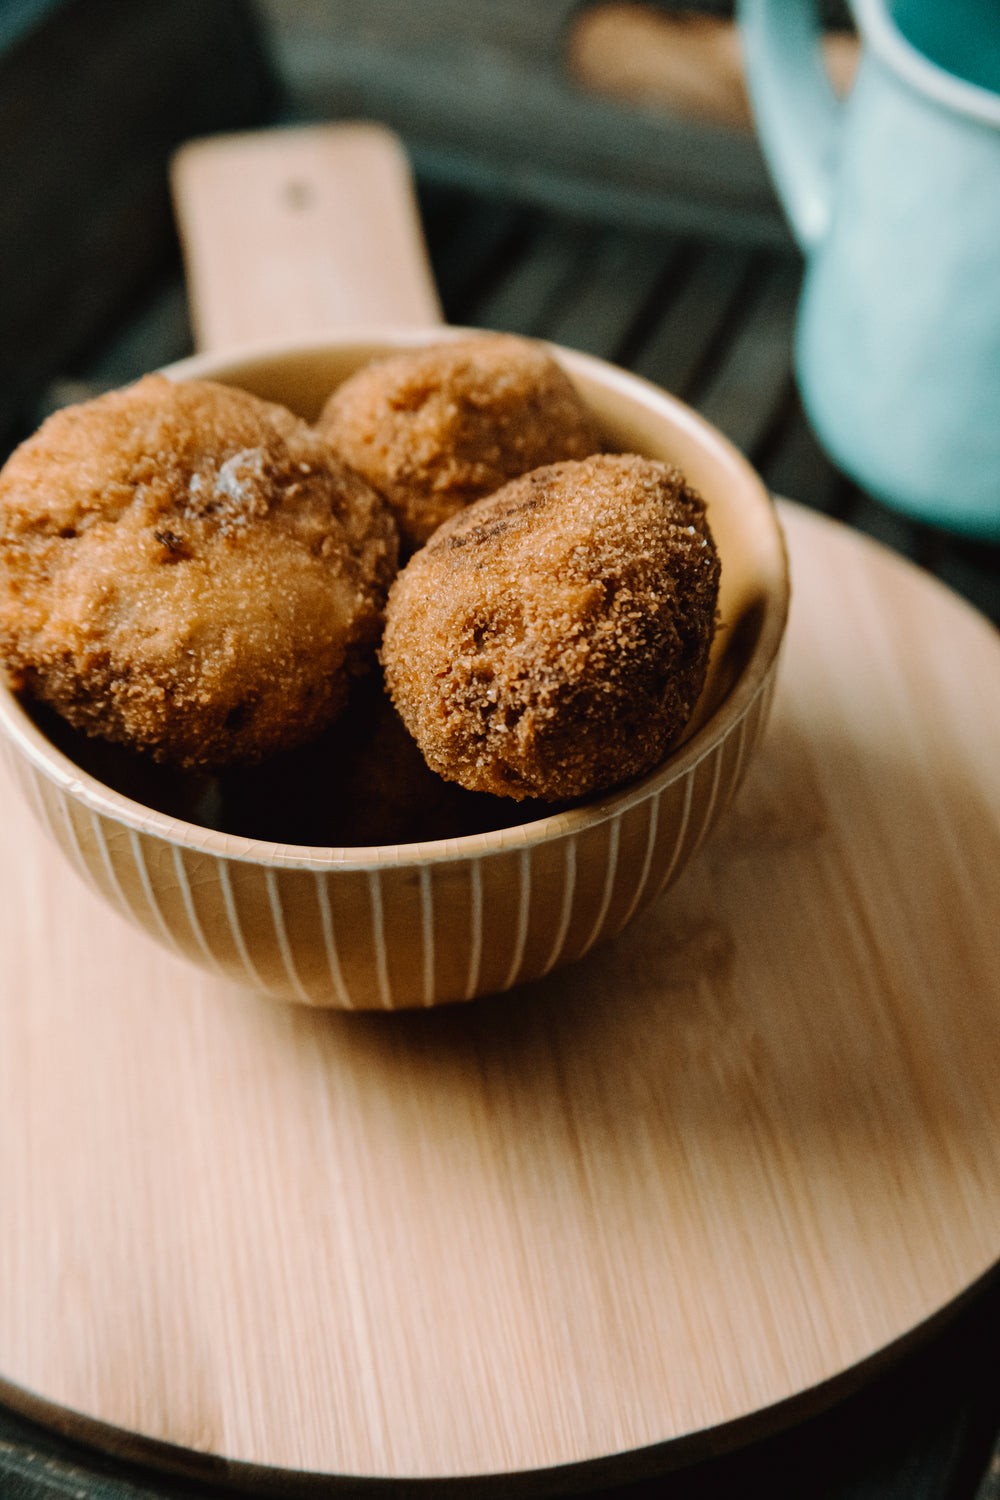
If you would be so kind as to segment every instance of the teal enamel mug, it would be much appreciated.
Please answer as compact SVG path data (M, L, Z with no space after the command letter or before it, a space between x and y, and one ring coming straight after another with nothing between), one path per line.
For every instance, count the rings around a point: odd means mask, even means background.
M758 132L788 219L807 257L796 331L796 373L805 408L820 440L836 463L871 494L916 519L979 539L1000 541L1000 0L856 0L853 9L863 47L853 90L842 103L834 93L822 66L814 0L739 0L748 81Z

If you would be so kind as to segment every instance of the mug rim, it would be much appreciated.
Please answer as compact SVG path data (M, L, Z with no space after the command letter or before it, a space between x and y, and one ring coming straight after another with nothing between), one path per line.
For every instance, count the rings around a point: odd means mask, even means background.
M852 10L863 38L880 60L919 93L952 110L995 128L1000 127L1000 94L953 73L928 57L906 38L891 15L885 0L852 0Z

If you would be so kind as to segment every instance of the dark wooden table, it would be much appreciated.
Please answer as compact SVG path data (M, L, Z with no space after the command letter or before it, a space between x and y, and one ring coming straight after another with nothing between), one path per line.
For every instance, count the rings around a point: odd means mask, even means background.
M792 249L751 246L610 226L438 185L421 184L421 205L432 259L448 321L542 336L610 358L667 387L706 414L750 456L774 490L843 520L912 558L1000 623L1000 551L915 525L872 500L833 467L818 449L798 406L791 370L791 336L801 265ZM787 1500L998 1500L1000 1481L988 1471L1000 1417L996 1351L1000 1345L1000 1279L992 1278L962 1309L848 1394L839 1394L818 1416L789 1411L773 1436L717 1455L708 1444L701 1462L657 1479L590 1493L705 1500L757 1492ZM9 1406L0 1405L0 1495L5 1500L46 1500L74 1496L97 1500L233 1495L233 1489L154 1474L33 1425ZM31 419L55 405L115 385L189 352L191 340L180 270L175 266L102 346L50 384ZM372 1488L331 1482L330 1493L372 1493ZM552 1492L549 1476L538 1483L537 1493Z

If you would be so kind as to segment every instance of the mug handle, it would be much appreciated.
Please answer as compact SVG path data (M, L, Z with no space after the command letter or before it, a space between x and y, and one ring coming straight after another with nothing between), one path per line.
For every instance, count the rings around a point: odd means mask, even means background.
M743 45L746 77L758 133L770 171L792 229L802 249L808 254L825 238L832 214L842 107L823 64L819 18L815 0L738 0L737 12Z

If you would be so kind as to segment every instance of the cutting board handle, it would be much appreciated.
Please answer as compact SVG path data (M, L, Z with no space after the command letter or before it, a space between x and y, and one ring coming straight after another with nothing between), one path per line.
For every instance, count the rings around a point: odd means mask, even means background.
M207 138L186 144L173 158L171 180L196 342L201 350L217 350L261 341L306 339L368 324L402 327L435 325L443 320L425 245L408 159L396 134L378 124L354 123L268 130Z

